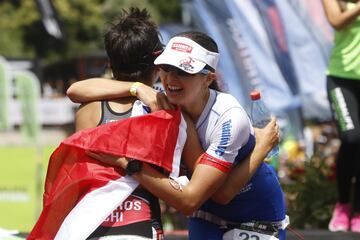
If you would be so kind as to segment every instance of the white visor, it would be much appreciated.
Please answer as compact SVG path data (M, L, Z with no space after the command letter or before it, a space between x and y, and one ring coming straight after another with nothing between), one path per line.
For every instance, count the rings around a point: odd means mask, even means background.
M186 72L191 74L195 74L199 72L207 65L216 70L219 58L219 53L209 51L201 46L197 43L189 38L183 37L173 37L169 42L166 47L164 51L155 59L154 64L157 65L166 64L174 66Z

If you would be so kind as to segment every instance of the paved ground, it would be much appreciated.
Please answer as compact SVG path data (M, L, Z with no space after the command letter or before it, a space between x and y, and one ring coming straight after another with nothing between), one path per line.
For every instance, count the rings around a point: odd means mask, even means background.
M360 233L334 233L324 230L312 230L310 231L298 231L302 237L302 238L298 237L294 234L292 232L288 232L287 236L287 240L298 240L302 239L307 240L360 240ZM168 232L165 236L165 240L187 240L187 232L185 231L175 231L173 232ZM23 233L22 233L18 235L19 237L26 238L27 234Z
M350 233L352 232L346 233L335 233L323 230L314 230L312 231L300 231L300 233L304 238L302 239L309 240L359 240L360 238L360 234L358 233ZM301 239L296 236L293 233L289 232L288 235L287 240L296 240Z
M287 238L287 240L298 240L302 239L307 240L360 240L360 233L334 233L324 230L313 230L311 231L298 231L298 233L303 237L301 238L299 237L290 231L288 231ZM168 240L185 240L187 239L186 234L186 232L182 232L178 231L180 232L174 232L173 234L167 233L165 239Z
M54 128L47 128L42 130L39 135L39 142L37 142L41 145L51 145L53 144L58 145L61 141L67 137L67 134L63 127L56 127L58 128L52 127ZM31 141L27 141L27 139L22 135L18 129L17 130L7 131L0 131L0 147L3 146L25 146L33 144L33 142Z

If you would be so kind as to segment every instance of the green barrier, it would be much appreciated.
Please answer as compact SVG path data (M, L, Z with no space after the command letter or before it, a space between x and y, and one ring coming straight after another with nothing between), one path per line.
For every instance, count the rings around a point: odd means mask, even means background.
M37 142L40 130L39 112L40 86L38 78L30 71L19 71L14 73L16 92L17 98L20 102L22 115L21 132L33 143Z
M10 125L9 124L9 116L8 112L9 110L10 88L10 82L11 84L10 77L10 72L8 64L4 58L0 56L0 130L5 130L9 129Z
M44 182L46 171L40 173L41 190L39 193L37 185L39 181L37 174L36 163L39 157L36 147L0 147L0 167L1 171L0 178L0 228L9 229L15 229L21 232L29 232L32 228L36 221L39 213L37 207L42 205L42 195L44 187ZM56 146L47 146L42 148L43 156L41 157L43 169L47 169L48 160L52 152L55 150Z

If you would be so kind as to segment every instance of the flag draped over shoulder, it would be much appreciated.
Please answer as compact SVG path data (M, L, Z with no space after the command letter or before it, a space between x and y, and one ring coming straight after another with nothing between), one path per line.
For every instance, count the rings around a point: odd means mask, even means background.
M42 213L27 239L86 239L105 219L109 214L127 198L139 184L131 177L125 175L123 170L116 167L106 165L86 155L87 150L138 159L142 161L160 166L170 172L172 176L177 176L179 172L180 157L186 137L186 124L179 110L162 110L149 114L130 118L81 131L64 140L51 156L46 177Z

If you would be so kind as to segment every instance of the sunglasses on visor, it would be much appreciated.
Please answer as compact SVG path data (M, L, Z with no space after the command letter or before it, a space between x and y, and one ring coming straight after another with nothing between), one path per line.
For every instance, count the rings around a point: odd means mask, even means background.
M168 72L166 73L172 72L176 73L179 76L189 76L196 75L184 71L178 68L171 65L161 64L160 67L163 71ZM206 75L212 71L209 70L204 68L199 72L195 74L201 74Z

